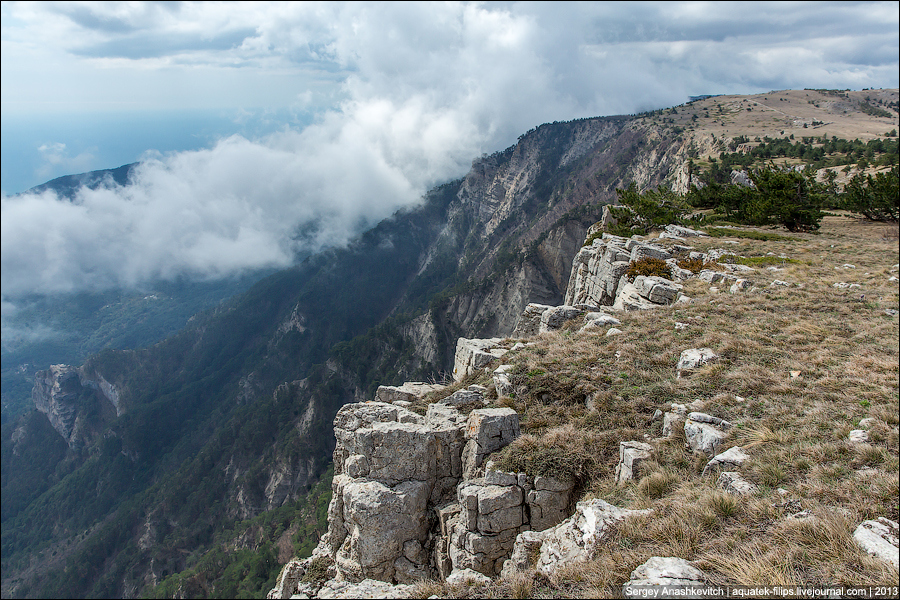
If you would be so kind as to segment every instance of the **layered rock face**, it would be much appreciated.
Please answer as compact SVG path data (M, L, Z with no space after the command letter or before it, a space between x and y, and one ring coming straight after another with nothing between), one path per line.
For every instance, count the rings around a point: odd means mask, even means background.
M82 369L67 365L52 365L49 369L35 373L35 384L31 395L36 408L46 415L51 424L71 448L77 450L84 446L87 425L86 421L88 411L85 402L95 402L95 391L115 409L117 416L122 412L117 389L99 375L93 378L87 377Z
M35 384L32 394L35 406L39 411L45 413L52 426L56 429L68 444L72 447L74 438L76 419L78 412L78 399L82 391L78 369L67 365L52 365L48 370L38 372L35 376Z
M639 310L672 304L680 297L681 285L664 278L639 276L632 281L625 275L630 263L646 258L673 260L672 254L662 247L631 238L625 238L604 233L601 238L593 240L592 245L583 247L574 258L565 300L566 305L610 306L619 311Z
M424 416L397 405L379 401L345 405L334 420L337 443L334 455L333 497L329 509L329 528L316 553L333 557L337 579L357 582L367 579L404 584L424 578L445 578L467 568L489 576L497 575L511 552L519 532L546 529L568 517L574 483L493 470L486 458L519 437L519 415L510 408L475 409L466 417L450 404L430 404Z

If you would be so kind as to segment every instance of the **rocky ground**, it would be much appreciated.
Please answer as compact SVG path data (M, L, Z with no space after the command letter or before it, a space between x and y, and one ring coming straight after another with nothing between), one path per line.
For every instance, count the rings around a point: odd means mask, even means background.
M694 237L676 229L654 240L599 238L575 258L566 307L529 306L516 332L520 339L459 340L455 384L381 389L375 402L346 406L338 416L335 491L328 535L313 558L288 565L270 597L504 597L610 597L642 584L713 585L897 586L898 454L898 229L832 215L817 235L735 228L728 237ZM671 260L700 259L698 272L675 270L671 279L622 278L621 265L655 252Z

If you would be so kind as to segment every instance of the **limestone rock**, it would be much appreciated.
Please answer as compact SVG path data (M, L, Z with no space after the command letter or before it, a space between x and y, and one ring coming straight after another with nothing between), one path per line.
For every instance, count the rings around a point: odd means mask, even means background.
M634 262L646 258L651 258L663 260L673 257L666 249L653 244L640 241L632 237L626 243L626 248L630 253L630 262Z
M629 510L616 507L602 500L596 500L577 502L575 514L558 525L539 534L542 542L536 567L542 573L547 575L564 565L577 561L589 559L595 545L603 540L612 525L628 517L650 513L651 509L641 510ZM512 553L516 553L515 546Z
M866 520L858 526L854 532L853 537L866 552L892 563L896 569L900 566L900 554L898 554L898 546L900 542L898 538L898 523L880 516L877 520Z
M626 283L617 290L617 294L613 304L613 308L618 311L631 312L655 308L658 306L642 296L637 288L631 283Z
M677 429L683 428L685 416L676 412L666 412L663 416L662 437L670 437Z
M508 396L514 392L514 388L509 378L509 374L513 369L512 365L500 365L494 372L492 379L498 396L500 398Z
M379 386L375 394L375 400L379 402L390 403L394 403L399 401L414 402L421 399L430 392L443 389L445 386L437 384L429 384L422 382L407 382L399 386Z
M446 579L446 583L453 585L473 585L471 584L484 585L490 583L492 579L471 569L454 570Z
M535 303L531 303L526 306L518 322L512 335L516 338L530 337L538 334L543 313L547 310L554 307L547 305Z
M317 598L322 599L344 600L359 599L381 599L408 598L411 590L411 585L394 585L382 581L366 579L357 583L346 581L328 580L318 592Z
M593 322L599 325L603 325L616 326L621 324L620 320L613 316L603 312L588 312L584 317L585 324Z
M728 422L702 413L690 413L684 424L684 430L687 446L693 451L703 452L709 456L714 456L727 436L723 430L731 426Z
M534 478L533 489L528 491L526 498L529 509L531 530L542 531L558 524L567 518L575 483L574 480L559 480L552 478L539 476Z
M501 572L501 577L506 578L516 573L530 570L535 568L537 560L543 540L543 534L536 531L523 531L516 539L513 550L509 559L505 562Z
M693 348L682 351L676 367L678 379L686 372L700 367L717 359L718 355L709 348Z
M721 473L717 482L718 486L727 492L738 495L751 495L757 491L757 486L745 480L738 472L730 471L726 471Z
M474 339L458 338L455 356L453 376L456 381L460 381L467 376L484 367L494 360L503 356L508 350L498 347L502 340L498 338L482 339Z
M397 580L405 584L417 578L416 569L397 569L396 562L402 558L408 562L403 555L403 544L410 540L427 541L429 527L426 508L431 491L425 482L409 480L390 487L376 481L360 481L352 480L343 487L344 522L350 535L340 549L335 559L339 571L349 580L374 579L381 581ZM429 576L432 570L427 565L419 565L422 576Z
M275 586L266 596L268 600L285 599L289 598L295 593L298 583L307 570L310 559L294 559L284 565L276 580Z
M455 406L474 403L475 404L483 405L485 402L484 394L482 392L469 389L463 389L455 392L451 395L441 400L440 403Z
M78 450L97 432L93 427L91 413L98 411L87 403L106 401L112 405L119 417L123 412L117 389L96 372L86 374L83 368L60 364L35 373L32 400L37 410L45 414L52 427L57 431L71 449Z
M78 398L82 390L78 369L68 365L52 365L48 370L36 372L35 383L32 396L36 409L45 414L53 427L63 438L70 447L79 447L75 433L75 422L79 411Z
M627 598L644 598L649 597L646 590L641 591L640 587L655 586L677 586L681 588L699 587L703 586L706 578L704 573L683 559L675 557L651 557L648 561L636 568L631 574L630 579L623 587L623 596ZM678 597L702 597L698 594L690 594L689 590L679 589Z
M463 451L463 460L466 477L470 477L483 462L485 456L507 445L519 436L520 432L518 414L511 408L493 408L491 409L478 409L471 412L467 421L465 437L468 441Z
M726 451L716 455L710 460L704 468L702 475L706 475L707 473L720 468L731 470L742 465L749 459L749 455L739 446L734 446Z
M848 441L853 444L863 444L868 443L869 439L869 435L867 431L862 429L850 431L848 435Z
M341 578L353 581L368 579L405 582L437 575L425 548L430 548L431 531L430 508L454 496L456 486L462 476L462 456L466 418L450 405L432 404L424 417L392 404L368 402L344 405L335 418L336 449L334 453L335 475L332 485L333 493L328 515L329 529L323 540L323 551L334 558L337 572Z
M655 304L666 305L672 304L677 298L683 286L672 281L662 277L656 276L637 276L633 283L635 288L642 297Z
M677 236L685 238L690 237L709 237L703 232L691 229L686 227L670 224L665 227L665 231Z
M605 233L602 240L595 239L592 245L582 248L574 258L565 299L565 305L590 304L598 306L610 306L615 299L617 287L629 264L631 253L626 247L627 239Z
M539 333L543 333L560 329L566 321L573 319L583 314L583 311L573 306L565 305L546 309L542 314L539 327Z
M731 294L735 294L750 288L753 284L751 282L745 279L738 279L734 282L729 290Z
M620 442L619 453L619 462L616 469L616 479L618 483L623 483L637 477L639 473L641 463L650 459L653 448L650 444L637 441L626 441Z

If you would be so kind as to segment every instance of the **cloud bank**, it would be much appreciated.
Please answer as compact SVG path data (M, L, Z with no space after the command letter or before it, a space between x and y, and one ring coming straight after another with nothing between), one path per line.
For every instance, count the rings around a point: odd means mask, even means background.
M148 155L130 187L82 191L72 203L49 194L2 197L2 288L4 298L128 285L175 276L220 277L250 268L290 265L297 253L344 242L362 227L416 202L431 185L465 174L473 157L511 145L519 134L542 122L608 114L631 113L680 103L694 93L743 93L795 87L896 87L898 75L898 3L526 3L522 4L404 3L253 3L80 3L4 5L3 111L66 93L74 102L144 102L154 106L285 106L313 113L314 124L253 139L231 136L202 151ZM45 86L67 84L67 76L34 78L32 60L59 65L81 83L66 91ZM63 149L47 145L47 156L60 156Z

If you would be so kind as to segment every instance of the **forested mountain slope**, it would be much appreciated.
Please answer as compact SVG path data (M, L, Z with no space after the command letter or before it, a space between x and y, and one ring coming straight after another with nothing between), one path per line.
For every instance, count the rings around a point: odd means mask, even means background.
M344 247L312 256L299 265L264 278L245 293L194 317L181 332L146 349L102 352L88 359L76 376L78 387L55 405L80 431L79 445L66 445L41 413L32 412L3 425L2 483L3 503L3 596L138 596L168 576L190 567L223 529L301 499L328 467L334 445L331 423L337 410L347 402L371 399L375 386L439 377L451 368L456 338L509 335L527 302L561 303L573 259L589 227L616 196L615 189L635 182L641 189L665 183L684 189L691 177L690 159L714 155L728 147L728 137L674 123L656 113L634 117L606 117L543 125L524 134L514 147L476 160L467 176L429 191L419 207L395 214ZM677 109L703 116L704 104L694 103Z

